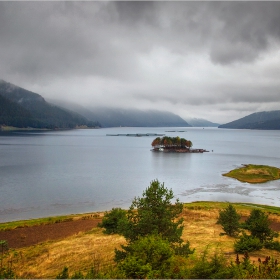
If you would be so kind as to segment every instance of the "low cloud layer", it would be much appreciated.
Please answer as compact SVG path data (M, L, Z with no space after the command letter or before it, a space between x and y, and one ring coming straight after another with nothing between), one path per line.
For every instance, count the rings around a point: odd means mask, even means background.
M24 2L5 2L0 2L0 78L38 93L47 98L63 99L93 106L98 105L117 106L168 110L178 114L182 117L200 117L221 123L231 121L256 111L269 110L280 110L280 2L207 2L151 2L143 1L105 2L101 1L85 2Z

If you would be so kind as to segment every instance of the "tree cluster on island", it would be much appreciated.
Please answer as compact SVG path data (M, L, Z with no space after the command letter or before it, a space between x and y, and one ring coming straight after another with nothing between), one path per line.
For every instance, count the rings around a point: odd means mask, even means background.
M173 151L171 150L185 150L189 151L190 149L193 145L191 141L184 138L180 138L179 136L173 137L164 136L162 137L158 137L153 140L151 144L154 149L155 150L159 150L161 149Z

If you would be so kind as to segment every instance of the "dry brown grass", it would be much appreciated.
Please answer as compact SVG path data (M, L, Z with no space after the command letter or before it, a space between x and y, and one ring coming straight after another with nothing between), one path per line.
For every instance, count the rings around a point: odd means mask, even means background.
M183 239L190 241L191 248L195 248L194 258L198 257L207 249L210 255L219 250L224 253L226 257L230 260L234 260L236 257L236 253L234 251L233 245L235 241L235 238L224 235L220 235L223 231L221 225L216 224L219 213L219 208L214 208L212 209L192 210L184 209L183 213L184 221L184 226ZM256 260L259 258L263 259L267 256L272 256L277 259L280 259L280 252L275 251L271 250L263 249L262 250L250 253L250 257L252 260ZM269 217L271 221L276 221L280 223L280 216L275 214L270 214ZM246 210L238 210L239 214L244 217L248 217L250 213L249 209ZM275 239L276 240L280 241L280 237Z
M76 271L80 271L84 272L93 267L97 270L105 266L113 265L114 249L119 248L121 244L125 244L125 239L118 235L103 235L102 229L96 228L90 232L81 233L66 239L54 242L48 242L22 249L17 251L18 255L14 260L14 268L19 278L55 278L62 270L66 265L71 275ZM184 224L183 239L190 242L191 248L195 248L195 254L189 257L190 263L194 263L195 261L207 248L210 254L217 250L221 250L228 259L235 260L235 254L233 248L234 238L224 235L219 235L222 231L222 227L216 224L220 207L212 207L205 209L192 209L184 208L182 215L184 219ZM249 255L254 260L265 257L269 255L280 260L280 252L263 249ZM237 210L243 216L248 216L250 212L249 209ZM275 214L271 214L270 219L280 222L280 216Z
M101 229L98 228L89 233L82 233L60 241L52 242L48 242L20 250L18 259L15 264L15 268L18 278L55 278L58 273L66 266L69 268L69 272L73 273L76 271L86 271L93 267L98 271L101 267L112 265L114 256L114 249L125 243L125 239L118 235L104 235Z

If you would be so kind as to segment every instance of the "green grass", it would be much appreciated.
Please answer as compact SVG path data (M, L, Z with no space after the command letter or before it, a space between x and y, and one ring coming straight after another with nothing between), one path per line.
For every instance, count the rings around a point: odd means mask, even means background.
M232 170L229 172L222 175L233 178L234 178L242 182L253 183L251 184L258 183L264 183L268 181L280 179L280 169L275 167L263 165L257 165L249 164L237 169Z
M48 217L34 219L24 220L14 221L10 222L0 223L0 231L11 230L16 228L25 227L29 227L37 225L42 225L58 223L64 222L71 221L75 219L83 219L100 218L100 212L95 212L97 213L92 213L72 214L60 216Z
M197 202L185 203L184 204L184 208L191 210L207 210L220 209L224 209L228 206L229 202L225 202L205 201L195 201ZM256 208L260 209L265 212L273 214L280 215L280 207L259 204L249 203L241 203L238 202L234 203L230 203L238 210L251 211L251 210Z
M22 227L29 227L37 225L48 224L50 224L64 222L73 220L73 218L74 216L69 215L67 216L63 216L51 217L34 219L17 221L2 223L0 223L0 231L9 230Z

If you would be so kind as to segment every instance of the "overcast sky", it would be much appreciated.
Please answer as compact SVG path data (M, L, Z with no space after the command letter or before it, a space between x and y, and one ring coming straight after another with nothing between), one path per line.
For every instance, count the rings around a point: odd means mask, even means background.
M4 80L40 94L46 98L63 99L93 106L101 105L156 109L174 112L184 118L191 117L204 118L214 122L223 123L237 119L257 111L272 110L280 110L280 2L172 2L106 2L102 1L78 2L11 2L0 2L0 79Z

